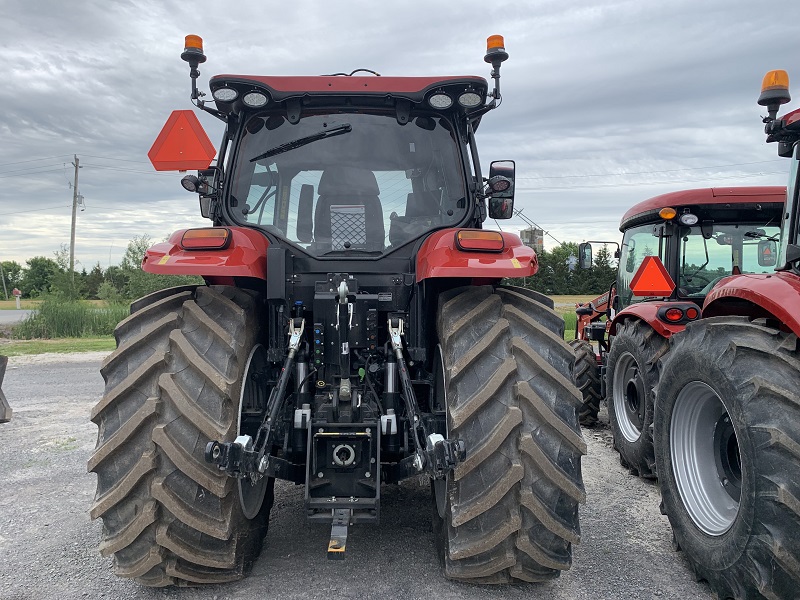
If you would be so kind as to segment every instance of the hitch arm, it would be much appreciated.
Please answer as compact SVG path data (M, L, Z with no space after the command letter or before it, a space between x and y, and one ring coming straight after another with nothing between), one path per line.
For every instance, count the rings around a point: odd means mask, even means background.
M284 405L288 384L304 330L305 320L301 318L292 318L289 323L289 351L284 363L276 386L272 389L267 404L267 411L254 440L248 435L239 436L232 442L213 441L208 443L205 450L205 461L214 464L234 477L243 477L249 475L259 478L264 475L269 467L269 451L272 445L277 419Z
M390 318L388 323L391 345L397 359L398 373L402 388L408 416L412 423L416 452L413 458L413 465L418 472L426 468L434 478L442 478L460 462L466 458L466 449L463 441L445 439L441 434L429 434L418 405L409 373L402 352L403 320L398 318L394 319Z

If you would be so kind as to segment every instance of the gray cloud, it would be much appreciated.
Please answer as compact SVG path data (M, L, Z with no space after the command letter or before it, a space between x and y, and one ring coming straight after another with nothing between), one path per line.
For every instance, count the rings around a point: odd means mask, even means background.
M764 143L755 102L763 74L771 68L791 68L800 46L794 27L800 8L793 0L778 0L765 8L750 1L564 1L424 3L328 2L301 0L290 3L191 3L145 1L64 3L5 1L0 35L0 258L22 261L35 255L49 256L69 239L72 155L81 157L80 187L87 209L79 213L76 256L82 265L117 263L130 237L146 234L159 241L173 229L201 224L196 198L179 188L180 175L155 173L145 156L171 110L190 108L188 68L179 58L185 33L202 34L209 60L202 68L201 88L213 73L316 74L367 67L388 75L474 74L487 77L490 69L482 60L486 36L503 33L511 57L502 69L503 106L485 117L479 132L482 160L513 158L518 162L518 206L560 241L616 237L619 218L631 204L663 192L692 187L783 184L788 166ZM199 117L217 143L222 128L211 116ZM501 224L505 230L524 227L520 218Z

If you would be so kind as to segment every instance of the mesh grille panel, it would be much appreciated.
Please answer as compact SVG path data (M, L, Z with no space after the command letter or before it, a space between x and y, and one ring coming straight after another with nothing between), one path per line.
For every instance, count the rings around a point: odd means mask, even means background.
M344 242L349 242L351 248L362 249L366 247L366 228L365 209L363 205L331 205L331 228L332 250L341 250L345 249Z

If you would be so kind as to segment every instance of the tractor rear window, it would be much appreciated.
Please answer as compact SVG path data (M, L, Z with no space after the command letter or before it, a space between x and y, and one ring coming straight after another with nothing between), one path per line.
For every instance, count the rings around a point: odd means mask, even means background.
M228 209L234 220L244 225L260 227L291 241L317 256L342 252L378 254L390 251L434 229L458 224L466 215L464 173L458 145L450 124L440 117L416 117L402 127L393 116L371 114L310 115L294 125L277 116L257 116L250 119L236 154L231 193L228 198Z
M719 280L734 273L771 273L777 264L777 255L780 236L780 223L776 220L770 223L758 222L744 222L732 224L715 223L709 239L703 236L700 227L687 227L680 231L680 275L678 281L679 294L683 296L703 298Z

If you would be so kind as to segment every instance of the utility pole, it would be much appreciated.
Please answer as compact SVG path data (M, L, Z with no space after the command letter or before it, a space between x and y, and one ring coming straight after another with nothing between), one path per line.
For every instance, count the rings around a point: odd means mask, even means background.
M6 285L5 281L5 277L3 272L2 263L0 263L0 280L2 280L3 288L4 295L6 300L8 300L8 294Z
M73 196L70 247L70 259L69 263L71 283L74 285L74 251L75 243L76 217L78 198L78 186L79 160L76 154L74 156L74 163L72 163L75 168L74 173Z

